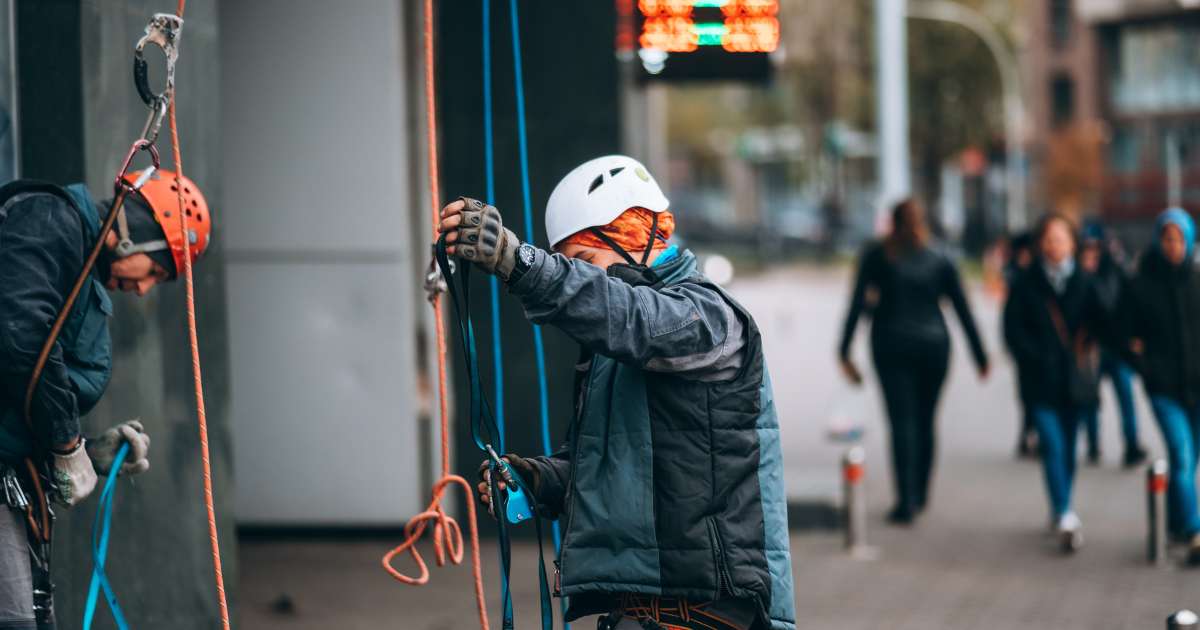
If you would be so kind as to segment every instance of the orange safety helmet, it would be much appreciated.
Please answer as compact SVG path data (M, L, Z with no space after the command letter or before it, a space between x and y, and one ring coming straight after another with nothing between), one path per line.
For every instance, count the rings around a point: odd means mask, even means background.
M169 249L175 264L176 275L182 272L184 265L184 236L178 215L179 203L177 183L183 186L182 200L187 221L188 242L191 261L195 262L206 250L209 244L212 227L212 220L206 200L194 182L185 176L177 176L174 172L160 169L152 172L147 180L137 189L137 182L143 177L143 172L127 173L123 180L137 192L148 207L165 235L165 240L134 244L130 239L126 220L123 215L118 218L118 243L117 254L122 257L134 254Z

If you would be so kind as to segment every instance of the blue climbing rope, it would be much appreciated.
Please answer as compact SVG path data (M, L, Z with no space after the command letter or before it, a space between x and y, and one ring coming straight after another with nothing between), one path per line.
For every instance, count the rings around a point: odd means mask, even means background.
M510 0L511 24L519 150L519 158L523 199L524 235L526 241L532 242L534 235L528 155L527 134L522 62L517 1ZM541 327L533 324L533 332L539 392L540 425L543 454L549 456L552 452L547 387L545 356ZM553 521L553 534L556 553L560 546L560 533L558 521Z
M483 97L484 111L484 140L486 195L485 203L495 206L495 170L494 165L491 42L491 22L490 0L482 0ZM506 452L504 401L504 379L502 359L501 324L499 283L495 275L489 278L494 380L494 414L499 433L496 437L498 449L501 454Z
M492 65L491 42L491 0L482 0L482 65L486 196L485 203L495 206L495 177L493 123ZM494 386L494 417L497 435L493 436L501 454L506 453L506 446L504 410L504 384L502 356L500 299L498 280L493 274L489 279ZM503 620L513 619L513 606L508 580L502 579L502 592ZM510 561L508 555L507 545L501 545L499 549L501 564L507 574ZM496 513L503 529L503 516ZM506 532L500 535L506 539Z
M103 589L107 603L119 630L128 630L129 626L119 605L114 591L105 573L104 568L110 538L114 496L118 473L128 454L131 445L124 442L117 453L99 499L99 505L92 529L92 550L94 563L83 621L84 630L90 629L95 615L100 590Z
M534 232L529 167L526 117L519 19L517 0L509 0L510 10L516 108L520 168L523 200L524 237L527 242L533 242ZM532 330L533 334L538 383L541 438L543 455L549 456L554 450L551 442L545 354L541 327L533 323ZM556 558L561 553L561 532L558 520L553 520L552 525L552 534ZM563 608L564 615L567 601L563 599ZM564 622L564 627L569 630L570 626Z

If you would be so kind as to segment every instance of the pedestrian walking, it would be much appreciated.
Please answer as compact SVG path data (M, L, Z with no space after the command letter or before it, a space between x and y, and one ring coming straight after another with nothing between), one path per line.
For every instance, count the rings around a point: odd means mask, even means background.
M504 456L529 484L541 514L564 523L558 566L562 595L570 598L565 619L604 613L601 627L718 628L724 630L796 627L778 422L760 334L751 314L698 270L695 255L668 241L675 224L666 198L643 165L626 156L608 156L589 161L570 172L551 193L546 212L547 233L553 253L519 241L494 207L463 198L444 207L440 227L453 254L499 277L533 322L556 327L580 344L582 356L575 369L577 409L564 449L548 457ZM490 474L481 468L480 501L490 502Z
M1123 294L1128 291L1130 279L1123 260L1123 250L1116 239L1109 236L1102 223L1092 220L1084 226L1079 260L1082 268L1092 276L1098 295L1107 311L1115 312ZM1134 370L1121 358L1119 350L1101 342L1100 355L1100 377L1110 380L1117 400L1124 445L1123 464L1127 469L1143 464L1147 456L1138 436L1138 423L1133 388ZM1086 426L1088 462L1097 466L1101 458L1099 419L1099 406L1097 412L1089 417Z
M1049 214L1041 220L1035 233L1039 259L1016 278L1003 314L1004 337L1026 379L1025 393L1037 430L1053 528L1064 551L1073 552L1082 545L1082 522L1072 508L1072 491L1075 469L1078 426L1093 414L1098 403L1099 354L1097 340L1110 329L1109 318L1090 277L1076 265L1077 234L1073 223L1065 215Z
M1172 534L1189 542L1189 563L1200 564L1200 511L1197 506L1196 473L1200 447L1200 277L1194 257L1195 224L1185 210L1173 208L1160 215L1155 227L1155 241L1141 258L1129 298L1122 304L1126 314L1129 356L1140 373L1168 451L1170 469L1168 479L1168 524Z
M1032 415L1033 404L1029 399L1029 393L1037 386L1028 382L1034 376L1021 369L1020 362L1014 361L1015 370L1017 377L1017 393L1020 404L1020 426L1017 441L1016 453L1018 458L1036 458L1038 452L1037 431ZM1024 231L1014 236L1010 242L1009 260L1005 268L1005 280L1007 288L1005 302L1011 297L1011 289L1021 274L1032 265L1036 258L1034 238L1032 232Z
M989 373L988 359L961 284L958 270L948 257L931 244L924 211L918 201L909 198L893 207L891 233L881 241L867 246L861 256L839 347L841 370L852 383L861 384L862 376L851 358L850 349L860 315L870 308L872 355L883 393L891 429L892 462L896 502L887 519L894 524L910 524L927 505L935 454L935 415L948 367L951 338L940 306L944 298L950 301L964 329L981 380Z

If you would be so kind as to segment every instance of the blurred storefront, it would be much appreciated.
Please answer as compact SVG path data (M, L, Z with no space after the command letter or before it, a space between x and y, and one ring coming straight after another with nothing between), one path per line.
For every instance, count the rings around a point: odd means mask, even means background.
M1041 0L1029 13L1030 21L1027 72L1035 145L1041 172L1039 200L1043 206L1084 215L1097 214L1115 224L1141 225L1169 204L1200 210L1200 61L1200 3L1187 0Z

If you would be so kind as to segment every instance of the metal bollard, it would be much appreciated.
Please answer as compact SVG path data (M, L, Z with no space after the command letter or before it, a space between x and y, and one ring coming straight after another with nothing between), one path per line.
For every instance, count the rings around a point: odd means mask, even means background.
M1163 566L1167 561L1167 547L1168 543L1167 526L1166 499L1168 464L1163 458L1155 458L1147 468L1147 496L1148 518L1147 547L1147 558L1150 563L1156 566Z
M865 490L863 484L865 473L865 450L860 446L854 446L847 450L842 459L843 496L844 504L845 547L852 552L857 552L866 548L866 526L867 522Z
M1190 628L1200 628L1200 616L1188 609L1184 609L1174 613L1167 618L1167 629L1172 630Z

